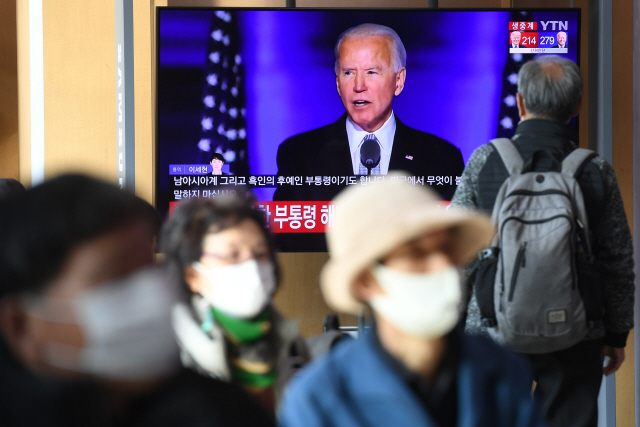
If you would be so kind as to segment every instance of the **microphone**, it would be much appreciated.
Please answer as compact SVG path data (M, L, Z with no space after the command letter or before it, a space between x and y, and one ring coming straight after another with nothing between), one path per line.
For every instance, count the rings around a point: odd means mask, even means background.
M360 153L360 157L362 165L367 168L368 172L367 175L371 175L371 170L377 166L380 162L381 156L380 146L374 136L373 138L364 141L361 146Z

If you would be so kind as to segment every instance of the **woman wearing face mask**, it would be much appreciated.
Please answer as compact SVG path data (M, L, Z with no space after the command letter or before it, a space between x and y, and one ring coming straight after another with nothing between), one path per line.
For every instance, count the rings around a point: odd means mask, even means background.
M114 185L81 175L61 175L16 195L6 196L0 204L0 376L0 423L3 427L24 426L101 426L120 427L273 426L268 414L240 389L232 384L205 377L180 366L179 353L172 329L171 309L177 301L177 287L155 263L152 251L158 224L152 206Z
M439 426L542 427L546 425L531 395L532 373L526 360L499 347L488 339L464 335L457 327L462 299L460 279L457 268L464 266L492 236L492 227L488 217L473 213L441 209L435 192L410 184L398 175L388 174L385 180L362 188L349 187L335 199L337 216L327 236L330 257L320 275L320 286L327 304L337 312L355 314L366 308L370 309L374 323L356 339L346 342L309 366L291 382L279 413L279 427L330 427L373 426L432 427Z
M275 251L262 214L245 198L229 197L214 199L195 199L181 203L164 228L161 237L161 246L168 264L188 291L189 297L173 309L173 325L182 353L183 363L205 374L239 384L256 397L258 401L273 410L286 381L310 358L305 343L299 335L297 324L282 317L272 304L272 297L277 288L278 270Z

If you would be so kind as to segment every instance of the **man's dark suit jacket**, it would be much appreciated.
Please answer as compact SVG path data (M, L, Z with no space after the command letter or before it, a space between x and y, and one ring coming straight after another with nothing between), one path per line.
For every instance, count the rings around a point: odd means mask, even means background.
M334 123L290 137L279 146L277 157L278 175L285 176L331 176L349 177L354 176L351 156L346 128L346 114ZM455 177L461 175L465 165L460 150L448 142L434 135L411 128L403 124L396 115L396 129L389 166L389 171L395 170L402 171L414 176L424 176L425 184L428 176L452 176L452 184L436 185L431 186L445 200L450 200L455 190ZM300 186L279 186L274 194L274 201L330 201L343 189L345 185L309 185L305 182ZM279 250L285 252L323 252L327 250L324 233L281 233L276 235Z
M558 44L552 47L557 48L567 48L567 47L566 43L564 46L561 46Z
M354 176L351 156L346 128L346 113L337 121L323 127L293 136L282 143L279 147L277 155L278 175L285 176ZM450 200L455 190L455 177L461 175L464 168L464 163L460 150L450 143L434 135L411 128L403 124L396 115L396 129L389 166L389 170L403 171L414 176L424 176L426 185L427 176L452 176L452 184L435 185L431 187L439 193L444 200ZM301 186L278 187L274 195L274 201L331 201L344 186L307 185L305 181Z

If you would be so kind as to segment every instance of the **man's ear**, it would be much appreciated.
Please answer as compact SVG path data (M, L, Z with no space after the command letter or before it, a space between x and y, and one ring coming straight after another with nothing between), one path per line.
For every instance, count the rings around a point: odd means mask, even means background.
M399 96L400 94L403 90L405 82L406 76L406 70L403 66L396 74L396 84L395 93L394 91L395 96Z
M518 110L519 116L521 119L525 117L528 113L525 105L524 100L520 93L516 93L516 102Z
M17 297L10 296L0 299L0 332L15 356L24 363L29 364L29 361L37 359L37 349L36 342L33 338L30 327L28 317L24 308Z
M341 98L342 96L340 90L340 88L338 79L338 75L336 72L336 88L338 93Z

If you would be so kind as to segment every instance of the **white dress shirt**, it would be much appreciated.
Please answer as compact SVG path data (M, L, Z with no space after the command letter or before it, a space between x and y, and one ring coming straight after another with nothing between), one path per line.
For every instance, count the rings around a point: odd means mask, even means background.
M382 126L377 130L373 132L381 147L380 174L388 174L390 158L396 129L396 123L393 111L390 116ZM360 156L360 148L363 141L364 137L371 133L362 129L347 116L346 124L346 128L352 160L352 165L354 174L359 174Z

